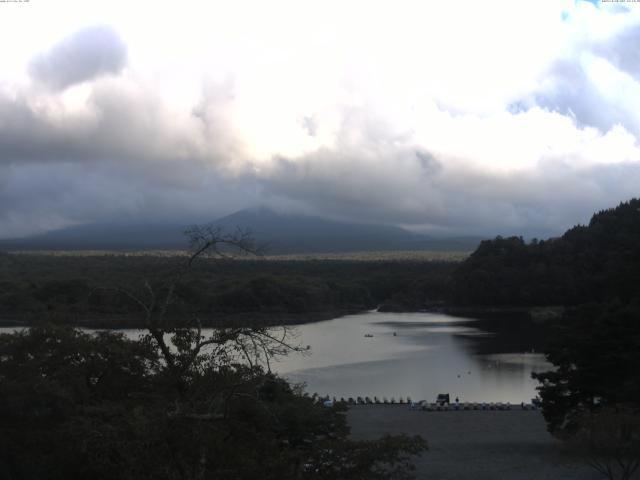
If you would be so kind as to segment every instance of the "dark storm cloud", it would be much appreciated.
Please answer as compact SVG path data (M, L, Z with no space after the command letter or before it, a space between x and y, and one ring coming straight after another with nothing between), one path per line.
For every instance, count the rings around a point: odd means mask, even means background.
M32 78L54 90L62 90L72 85L83 82L104 74L118 74L126 64L127 58L127 49L125 44L118 34L108 26L98 25L81 30L59 42L48 51L39 55L32 60L29 66L29 72Z
M30 97L33 93L27 90L13 95L0 93L0 164L39 162L78 162L86 165L91 163L126 164L133 169L146 168L151 176L163 174L162 165L183 160L201 160L206 153L207 146L202 142L204 125L195 117L180 118L167 109L160 98L140 85L121 81L100 80L92 85L92 90L83 108L71 111L59 105L55 99L50 101L50 106L45 102L31 102Z
M175 114L155 93L132 81L118 78L92 81L90 95L80 109L68 109L55 98L29 88L9 93L0 90L0 238L24 235L76 223L134 218L211 220L234 209L256 204L255 185L251 180L233 181L221 167L227 160L225 153L231 152L233 135L225 132L225 124L215 110L225 103L206 94L201 106L207 121L195 114ZM221 91L220 98L227 98Z
M173 184L165 180L157 182L143 174L132 172L122 168L105 168L87 167L77 163L36 163L27 165L0 166L0 238L18 237L75 224L111 221L121 222L138 221L169 221L181 223L208 222L237 209L252 206L259 203L258 188L251 180L230 181L224 174L213 169L184 165L197 180L187 189L179 181Z
M228 107L233 100L232 87L221 85L208 85L200 101L186 114L181 116L167 108L160 98L141 86L121 78L95 81L85 107L77 111L33 107L28 95L0 95L0 237L27 234L76 223L129 219L212 219L238 209L263 203L284 210L291 209L352 221L407 225L439 234L514 234L537 235L556 234L579 221L587 221L592 212L636 195L640 177L638 162L583 168L567 165L562 158L550 158L537 165L500 173L475 165L469 159L449 157L414 143L404 131L394 134L367 112L354 113L351 107L334 147L322 147L296 158L277 157L263 165L244 154L237 133L229 126ZM464 132L466 119L459 117L459 131ZM541 115L524 110L517 115Z
M124 219L210 219L259 203L347 220L402 225L442 234L556 234L578 222L586 222L592 212L638 194L640 164L621 139L610 141L612 158L590 154L591 147L615 124L621 123L632 133L640 132L637 114L604 96L579 61L557 61L550 72L553 88L537 91L513 105L512 115L479 116L435 107L396 127L393 116L377 112L370 106L337 105L335 124L312 112L300 112L298 126L305 140L317 145L296 156L255 159L248 155L244 143L253 141L235 129L234 97L244 95L230 84L205 83L201 100L177 108L167 105L160 94L133 79L133 72L115 76L126 65L126 47L113 31L103 27L81 31L32 61L31 74L38 82L0 92L0 238L32 233L71 224ZM627 31L609 42L589 49L594 56L601 56L633 76L637 70L637 55L626 43L636 39L636 31ZM61 89L86 80L88 96L70 106ZM551 110L570 117L560 140L542 126L557 120ZM505 137L523 131L533 140L524 147ZM524 148L536 152L541 144L539 158L518 159ZM462 148L466 141L478 146L481 153ZM546 158L544 148L558 155ZM487 134L486 145L476 139ZM331 139L324 140L327 131L332 130ZM598 166L603 161L619 163Z
M387 151L377 163L356 154L345 156L343 152L325 150L303 158L289 159L280 158L275 171L263 182L265 194L306 205L308 210L331 217L367 222L401 224L422 230L432 234L451 235L474 234L492 236L497 234L547 237L558 234L579 222L587 222L593 212L637 195L637 187L640 183L640 163L632 162L576 168L570 167L560 159L550 160L536 168L522 169L508 173L494 174L462 163L457 165L434 156L425 164L423 160L425 154L406 149L391 157Z

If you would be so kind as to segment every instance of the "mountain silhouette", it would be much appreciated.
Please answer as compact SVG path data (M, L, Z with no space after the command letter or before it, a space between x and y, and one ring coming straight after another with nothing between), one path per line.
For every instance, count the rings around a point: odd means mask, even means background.
M281 213L262 207L241 210L212 222L224 232L232 232L238 229L249 230L258 243L268 245L267 253L276 254L407 250L473 250L481 239L477 237L433 238L393 226L344 222L315 216ZM187 247L188 241L183 232L192 222L152 222L130 223L106 222L69 227L19 239L0 240L0 248L7 250L123 250L182 249Z

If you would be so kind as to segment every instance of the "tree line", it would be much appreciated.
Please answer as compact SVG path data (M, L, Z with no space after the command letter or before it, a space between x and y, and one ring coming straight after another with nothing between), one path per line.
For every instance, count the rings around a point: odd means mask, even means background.
M171 305L169 314L176 319L197 311L204 323L210 325L236 317L261 319L267 323L299 322L370 309L386 304L402 309L420 309L445 299L447 280L455 264L451 262L387 261L372 262L329 260L276 261L257 258L238 260L208 258L193 266L193 274L176 286L176 301ZM116 286L131 286L143 278L153 283L164 278L182 264L184 257L121 256L117 255L59 257L50 255L24 254L1 254L0 259L0 320L17 320L29 323L40 321L102 327L140 327L139 319L131 313L133 304Z
M481 242L477 250L452 273L450 288L450 302L457 305L577 305L589 302L606 302L614 299L626 303L638 298L640 285L640 200L634 199L621 203L618 207L601 211L593 215L587 226L578 225L570 229L558 238L525 242L522 237L499 237Z

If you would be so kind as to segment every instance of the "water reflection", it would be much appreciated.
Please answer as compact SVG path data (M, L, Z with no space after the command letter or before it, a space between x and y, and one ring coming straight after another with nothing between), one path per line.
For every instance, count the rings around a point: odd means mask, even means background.
M519 352L523 345L531 353L532 346L519 336L520 325L512 327L504 336L479 328L487 323L430 313L389 313L369 312L310 324L298 325L296 341L301 345L311 347L309 354L287 356L272 363L272 369L294 382L306 384L308 392L339 397L372 396L394 398L410 396L415 400L421 399L434 400L438 393L450 393L451 398L459 397L460 401L488 402L497 401L517 403L530 400L535 394L536 383L530 373L547 370L551 367L540 354ZM129 338L138 339L141 330L123 330ZM12 328L1 328L0 332L16 331Z
M472 320L427 313L407 314L370 312L313 324L299 326L300 340L312 346L312 355L304 358L291 356L284 359L273 368L294 382L305 382L308 391L340 397L359 396L397 397L410 395L414 399L434 400L438 393L445 392L464 401L507 401L517 403L530 400L535 394L536 383L531 377L531 371L544 371L550 367L541 354L507 353L477 354L478 345L495 338L494 334L475 328ZM508 345L503 345L505 351L509 351Z

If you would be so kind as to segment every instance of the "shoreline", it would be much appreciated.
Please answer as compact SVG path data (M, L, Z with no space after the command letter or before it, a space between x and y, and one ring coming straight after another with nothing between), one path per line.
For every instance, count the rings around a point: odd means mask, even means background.
M382 305L374 311L382 313L426 313L443 314L489 325L500 322L527 321L540 325L558 319L562 315L563 307L553 306L497 307L484 307L441 305L428 308L414 309L407 308L389 309L386 305ZM230 326L262 326L299 325L329 320L349 315L371 312L370 308L345 308L322 311L298 312L276 312L254 311L222 312L213 314L208 318L202 318L203 327ZM103 314L61 323L59 319L49 319L50 322L85 328L115 329L144 328L144 324L134 315L123 315ZM0 318L0 327L25 327L46 323L47 320L26 317L22 318L18 314ZM78 315L69 313L70 318Z
M202 318L202 326L206 328L244 326L266 327L285 326L292 326L318 322L369 311L365 309L343 309L339 310L316 311L300 313L288 312L240 312L215 314L210 318ZM27 327L49 323L53 323L82 328L120 330L145 328L145 324L138 318L132 315L105 315L65 322L54 319L15 318L16 316L0 318L0 327Z

